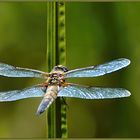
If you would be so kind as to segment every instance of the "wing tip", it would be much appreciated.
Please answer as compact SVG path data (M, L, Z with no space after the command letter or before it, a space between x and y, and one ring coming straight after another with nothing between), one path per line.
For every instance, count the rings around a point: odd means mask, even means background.
M124 58L120 58L119 60L123 61L125 65L126 66L130 65L131 61L130 59Z
M131 94L130 91L126 90L125 89L124 97L128 97L132 95Z

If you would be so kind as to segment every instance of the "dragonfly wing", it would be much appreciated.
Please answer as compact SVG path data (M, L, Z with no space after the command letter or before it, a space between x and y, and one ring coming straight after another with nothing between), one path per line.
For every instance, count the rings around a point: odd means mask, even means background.
M107 88L91 87L87 87L76 85L70 85L66 87L59 91L58 96L61 97L73 97L77 98L92 99L103 99L116 98L127 97L131 95L131 94L128 90L120 88Z
M123 58L119 58L121 59L117 59L110 62L107 62L107 63L96 66L87 67L85 68L77 69L66 72L66 74L65 78L76 77L95 77L103 75L116 71L125 67L129 65L130 64L130 60Z
M2 63L0 63L0 74L1 76L14 77L34 77L41 78L45 78L44 74L45 75L47 75L47 73L40 71L31 69L16 67L6 64Z
M0 102L13 101L22 99L26 98L37 97L42 97L46 92L47 87L38 85L31 87L23 89L24 90L16 90L4 92L0 92Z

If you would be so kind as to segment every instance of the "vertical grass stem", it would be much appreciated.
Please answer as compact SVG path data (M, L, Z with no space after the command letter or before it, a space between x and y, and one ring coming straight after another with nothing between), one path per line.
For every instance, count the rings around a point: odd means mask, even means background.
M47 59L48 71L51 71L54 66L59 64L66 65L66 37L65 33L66 29L65 22L65 4L63 1L59 1L57 2L48 2L47 9ZM48 138L66 138L67 136L67 123L66 110L66 106L63 101L63 100L58 98L55 103L52 104L48 112L48 118L47 116L48 124Z

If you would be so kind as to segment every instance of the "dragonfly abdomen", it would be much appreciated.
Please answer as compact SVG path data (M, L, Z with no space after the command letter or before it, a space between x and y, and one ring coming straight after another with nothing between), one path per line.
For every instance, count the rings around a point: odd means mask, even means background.
M43 113L48 107L49 109L49 107L57 97L58 90L58 86L49 86L45 95L44 96L44 97L39 106L36 114L39 115Z

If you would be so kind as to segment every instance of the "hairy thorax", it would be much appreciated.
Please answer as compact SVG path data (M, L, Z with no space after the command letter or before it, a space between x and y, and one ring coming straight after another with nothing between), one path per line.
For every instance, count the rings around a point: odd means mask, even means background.
M52 73L51 71L49 78L47 80L48 85L56 85L61 86L65 83L64 76L64 72L60 71L53 71Z

